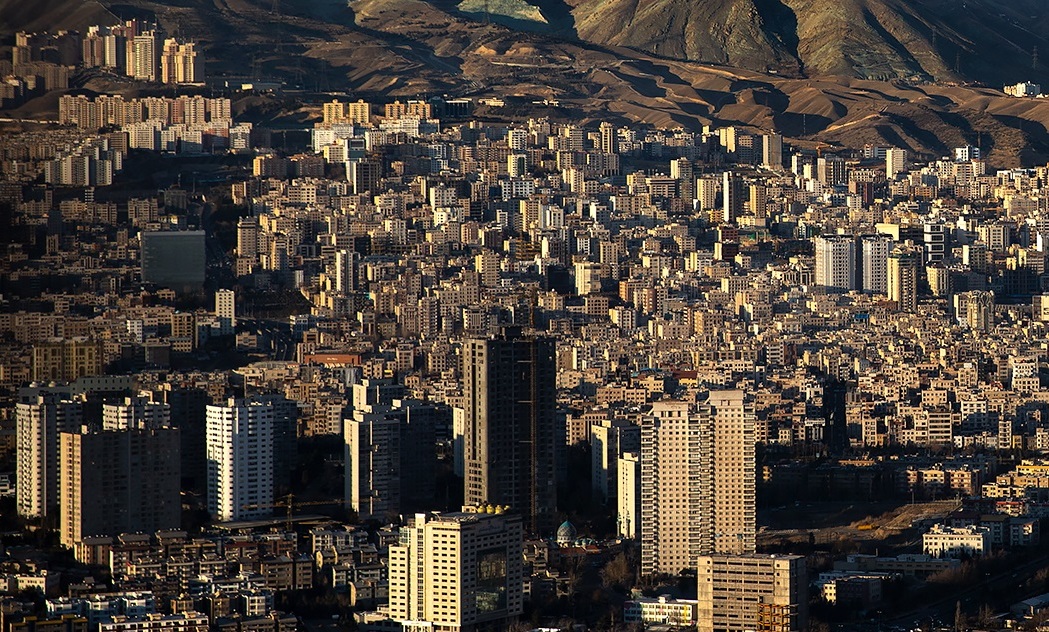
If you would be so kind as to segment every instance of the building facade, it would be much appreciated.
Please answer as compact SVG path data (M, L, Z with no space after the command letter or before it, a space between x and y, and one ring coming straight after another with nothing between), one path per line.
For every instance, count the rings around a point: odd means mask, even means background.
M274 467L282 461L282 445L286 440L289 409L287 400L280 396L257 396L245 399L229 399L225 405L207 405L206 412L207 493L208 511L218 520L227 521L259 518L272 515L276 484Z
M465 422L464 434L465 502L470 505L493 504L510 506L521 514L526 528L533 533L551 532L556 524L556 455L558 448L564 441L564 427L556 409L554 340L545 338L523 336L516 328L504 328L500 334L491 338L467 339L463 345L463 371Z
M398 543L389 547L389 615L396 621L425 622L436 632L467 632L479 629L505 629L523 611L523 530L520 516L513 513L498 513L489 506L461 513L435 514L417 513L401 531Z
M709 555L699 557L697 566L698 631L703 632L744 632L755 630L774 632L798 632L806 628L807 614L807 599L805 558L801 556L748 554L744 555Z
M59 433L76 431L82 423L83 416L82 403L56 393L44 393L24 397L16 405L16 503L19 516L38 518L52 515L59 505Z
M122 533L177 529L181 526L180 465L180 436L177 428L154 428L87 432L62 433L60 440L60 535L62 544L75 549L85 536L115 536Z

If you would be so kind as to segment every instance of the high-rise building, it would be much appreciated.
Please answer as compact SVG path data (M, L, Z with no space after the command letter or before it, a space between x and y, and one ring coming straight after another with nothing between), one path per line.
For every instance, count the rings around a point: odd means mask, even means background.
M556 411L555 342L549 338L526 336L517 328L506 327L494 337L468 339L462 344L465 421L464 444L465 502L472 505L491 504L509 506L522 515L525 526L532 533L550 532L556 524L556 453L564 443L564 423Z
M382 164L379 160L371 159L348 160L347 176L353 188L353 193L358 195L370 192L374 195L380 194L379 188L383 175Z
M334 264L335 290L340 293L347 294L357 291L358 287L358 272L360 264L360 254L352 250L344 249L336 251Z
M107 402L103 404L102 411L103 430L112 431L134 429L154 429L169 426L171 419L171 408L169 404L162 402L156 402L145 396L126 397L117 402Z
M424 623L427 629L443 632L462 632L481 629L504 629L523 612L523 530L520 516L513 512L507 513L489 513L480 507L471 511L444 514L418 513L401 529L399 543L389 546L389 615L392 620Z
M167 38L162 45L160 55L160 75L159 79L161 83L170 84L178 83L175 78L176 73L175 68L175 59L178 53L179 45L175 39Z
M600 149L602 153L611 154L617 154L619 149L616 129L610 122L602 122L599 126L601 148Z
M618 497L618 483L617 468L620 457L626 452L637 452L640 448L640 427L625 419L611 419L592 424L590 430L591 458L591 480L594 499L609 505L615 504Z
M45 392L39 389L26 389L30 391L16 403L16 504L18 515L28 517L44 517L52 514L59 507L59 435L63 432L73 432L79 429L83 418L82 403L60 393Z
M289 456L288 447L294 448L295 416L294 412L295 403L278 395L265 395L239 399L229 399L225 405L208 405L206 409L207 496L208 511L221 521L251 519L272 515L274 496L280 477L286 476L293 464L293 452Z
M121 533L138 532L149 533L165 529L179 529L181 522L180 472L180 442L178 429L161 427L146 429L132 429L95 432L65 432L60 435L60 534L62 544L75 549L86 536L115 536Z
M674 574L691 567L700 551L700 487L693 482L698 481L701 467L699 442L701 421L686 401L662 401L654 403L649 417L642 420L641 473L641 571L643 575Z
M846 167L846 163L844 159L838 156L827 156L817 158L817 180L825 185L832 186L844 185L847 181Z
M885 150L886 172L886 177L890 180L895 179L898 174L906 170L907 152L905 149L895 148L890 148Z
M753 552L755 544L755 424L752 404L745 403L743 391L711 391L706 402L699 406L685 401L656 402L642 424L641 467L641 562L643 575L666 573L675 574L686 568L692 568L698 555L713 553L739 554Z
M825 287L831 291L845 292L855 289L856 285L855 267L856 263L855 250L855 241L851 235L830 235L815 238L815 283Z
M257 219L253 217L246 217L239 220L237 226L237 257L250 259L256 262L259 254L258 245L259 225Z
M751 214L756 218L766 218L767 214L767 190L765 186L761 184L752 184L749 188L749 199L748 204Z
M387 414L389 407L374 407L388 409L368 411L355 410L352 418L344 420L343 433L345 444L346 491L345 496L349 508L356 512L362 521L374 518L383 521L400 514L402 481L400 464L401 458L401 420L398 416Z
M700 553L746 554L754 552L756 545L756 489L755 422L753 406L745 402L743 391L738 390L710 391L707 402L699 411L701 421L699 443L701 466L699 470L700 512Z
M157 61L158 55L156 34L151 31L135 36L129 43L127 74L135 79L143 81L157 81Z
M914 249L897 247L887 258L887 294L889 299L895 303L898 310L905 312L914 312L917 308L917 300L919 257Z
M769 170L778 171L783 168L782 135L775 133L771 133L762 136L762 167Z
M205 231L145 231L141 233L141 269L142 281L168 287L178 290L199 290L205 279L206 266Z
M729 224L735 223L737 217L742 214L743 206L743 189L744 185L743 180L737 177L733 172L729 171L724 173L722 179L722 222Z
M928 222L923 225L922 238L922 247L925 263L942 262L951 255L951 250L950 235L952 231L950 226L942 222Z
M371 118L371 104L359 99L358 101L345 104L345 122L357 125L369 125Z
M391 380L366 379L353 385L352 412L342 423L345 446L345 495L347 506L364 518L386 519L393 515L404 514L433 507L435 492L437 407L427 402L405 398L405 388Z
M617 489L617 534L621 537L634 540L641 538L641 500L642 494L640 452L625 452L619 459L617 467L618 484Z
M519 178L527 175L528 169L528 155L525 153L512 153L507 156L507 170L509 178Z
M769 632L799 632L807 627L807 595L805 558L801 556L779 555L763 555L750 553L746 555L707 555L699 557L697 567L697 613L698 629L702 632L746 632L754 630Z
M696 189L696 193L700 210L713 210L717 208L718 180L712 177L697 178Z
M686 158L679 158L670 161L670 176L678 181L678 190L680 198L690 201L695 198L695 179L693 173L693 164Z
M185 84L201 83L205 82L204 61L202 53L198 50L196 44L192 42L188 42L179 45L174 58L174 83Z
M860 238L860 269L861 280L860 287L863 292L878 294L887 294L887 265L888 257L893 244L892 238L887 235L865 235Z
M218 289L215 294L215 313L220 325L219 330L219 335L232 335L235 331L237 322L236 319L236 294L234 290L226 289Z

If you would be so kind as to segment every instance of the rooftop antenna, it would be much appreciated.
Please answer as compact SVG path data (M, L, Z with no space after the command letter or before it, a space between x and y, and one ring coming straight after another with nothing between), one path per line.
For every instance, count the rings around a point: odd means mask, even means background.
M1037 45L1034 45L1032 53L1032 70L1036 69L1038 62L1038 49Z

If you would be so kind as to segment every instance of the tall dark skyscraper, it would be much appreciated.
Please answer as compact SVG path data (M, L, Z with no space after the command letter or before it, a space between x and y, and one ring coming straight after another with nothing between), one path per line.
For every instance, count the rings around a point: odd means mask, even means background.
M549 338L525 336L516 328L506 328L496 337L468 339L463 346L463 363L466 406L464 437L465 503L507 505L523 515L525 528L535 533L551 531L555 525L556 495L555 454L563 434L556 408L556 382L555 341Z

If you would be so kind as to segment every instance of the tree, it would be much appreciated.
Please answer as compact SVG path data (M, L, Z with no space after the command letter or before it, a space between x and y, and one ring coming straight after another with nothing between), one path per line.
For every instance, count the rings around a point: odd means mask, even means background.
M625 553L619 553L603 567L600 574L605 587L611 589L617 589L623 592L627 591L633 587L635 578L635 570L631 565Z
M966 618L962 610L960 599L956 603L954 624L955 632L962 632L966 627Z

